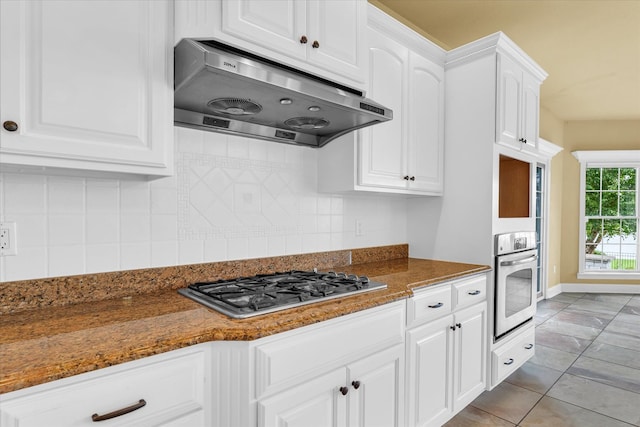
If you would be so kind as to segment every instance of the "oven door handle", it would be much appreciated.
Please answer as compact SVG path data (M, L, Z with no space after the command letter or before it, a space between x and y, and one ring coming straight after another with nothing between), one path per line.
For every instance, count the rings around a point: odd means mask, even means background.
M538 259L538 255L533 255L533 256L518 260L510 261L504 261L500 262L500 266L511 266L523 264L528 263L534 261Z

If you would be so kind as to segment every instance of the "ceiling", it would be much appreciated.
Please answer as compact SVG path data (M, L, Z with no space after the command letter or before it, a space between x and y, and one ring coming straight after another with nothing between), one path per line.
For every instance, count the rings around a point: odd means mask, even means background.
M517 44L549 74L541 89L541 106L561 120L640 120L640 0L370 0L371 2L420 32L445 49L452 49L501 30Z

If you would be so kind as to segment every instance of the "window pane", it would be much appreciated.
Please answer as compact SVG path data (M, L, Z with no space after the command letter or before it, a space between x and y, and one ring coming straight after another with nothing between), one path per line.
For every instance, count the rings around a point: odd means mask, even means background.
M536 173L536 191L540 192L541 190L542 192L542 168L538 167L537 166Z
M619 186L619 182L618 178L619 168L602 168L602 191L611 190L618 190Z
M636 196L635 192L626 191L621 193L620 198L620 216L635 216L636 212Z
M617 216L618 212L618 192L606 191L608 192L602 192L602 216Z
M636 170L629 168L625 168L620 170L620 190L635 190L636 180Z
M603 220L599 219L591 219L586 222L585 241L587 245L587 253L593 253L593 252L602 239L602 226Z
M637 238L637 219L625 219L621 221L621 233L627 240L631 239L635 242Z
M591 191L586 193L585 198L585 216L596 216L600 215L600 192Z
M617 219L612 219L608 220L603 220L603 233L604 237L608 243L613 242L619 242L620 240L621 228L620 230L621 221Z
M586 190L600 190L600 174L601 168L588 168L586 171Z

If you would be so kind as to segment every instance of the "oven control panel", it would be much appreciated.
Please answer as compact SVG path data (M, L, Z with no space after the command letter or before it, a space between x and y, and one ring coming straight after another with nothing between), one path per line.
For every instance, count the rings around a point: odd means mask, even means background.
M496 245L495 250L495 255L497 256L505 254L527 250L536 248L536 232L530 231L522 232L500 234L495 236L495 241Z

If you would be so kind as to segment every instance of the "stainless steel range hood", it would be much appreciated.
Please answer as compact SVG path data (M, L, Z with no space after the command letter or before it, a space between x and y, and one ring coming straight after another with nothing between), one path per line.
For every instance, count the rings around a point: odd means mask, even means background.
M320 147L340 136L360 128L391 120L392 111L364 97L361 92L298 70L210 40L183 39L175 48L175 83L174 120L176 125L211 131L235 134L286 143Z

